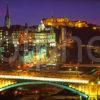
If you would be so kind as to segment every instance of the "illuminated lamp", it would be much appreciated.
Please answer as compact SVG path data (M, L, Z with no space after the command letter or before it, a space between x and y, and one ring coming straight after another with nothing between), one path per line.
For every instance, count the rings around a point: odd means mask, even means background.
M98 84L100 84L100 81L98 81Z
M100 75L100 70L95 73L98 75Z
M93 27L94 30L96 30L96 27Z
M48 25L52 25L52 23L50 22L48 22Z
M82 25L81 23L78 23L78 26L79 28L83 26Z
M18 69L22 68L20 67L22 66L17 66Z

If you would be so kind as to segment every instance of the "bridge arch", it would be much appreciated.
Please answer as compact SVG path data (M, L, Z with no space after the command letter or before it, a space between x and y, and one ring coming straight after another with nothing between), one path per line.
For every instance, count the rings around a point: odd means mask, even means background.
M22 83L18 83L10 85L6 87L1 88L0 91L3 91L13 88L20 86L29 85L30 84L35 85L35 84L39 85L42 84L46 84L58 87L64 89L71 91L85 98L89 98L87 97L89 96L81 92L70 87L69 86L57 83L47 82L20 82Z

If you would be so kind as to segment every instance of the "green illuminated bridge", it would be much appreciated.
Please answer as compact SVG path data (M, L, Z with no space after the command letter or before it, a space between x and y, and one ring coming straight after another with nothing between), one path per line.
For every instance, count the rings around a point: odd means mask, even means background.
M8 89L20 86L32 84L34 85L35 84L47 84L55 86L61 88L69 90L76 93L81 96L85 98L87 99L85 100L94 100L92 99L98 100L98 96L100 95L100 81L95 78L94 76L88 75L77 75L65 74L45 72L32 72L26 71L18 70L14 72L1 72L0 79L0 89L1 93L3 91L9 90Z

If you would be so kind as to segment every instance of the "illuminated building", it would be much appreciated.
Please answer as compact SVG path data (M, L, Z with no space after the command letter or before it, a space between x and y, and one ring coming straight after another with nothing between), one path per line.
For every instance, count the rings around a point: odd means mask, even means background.
M2 42L3 32L3 31L0 27L0 43ZM1 44L0 45L1 47Z
M75 21L75 27L81 28L82 27L88 27L87 23L84 21L77 20L79 21Z
M32 36L29 35L28 38L29 39L28 42L28 47L27 45L28 49L28 51L25 55L25 52L24 55L20 57L20 61L24 62L22 63L24 64L28 64L28 63L32 64L27 66L35 65L36 66L37 64L41 64L42 65L47 63L50 57L49 50L55 48L56 46L56 33L50 33L50 31L48 32L41 30L43 31L37 32L39 31L35 31L31 34ZM31 46L29 49L30 44ZM23 67L25 67L24 65ZM32 43L29 43L30 42Z
M12 50L14 50L12 42L12 39L10 27L10 22L9 9L7 4L5 19L4 22L4 27L2 27L2 40L1 44L2 44L3 51L1 56L2 56L1 62L3 63L4 62L10 62L10 61L9 57L12 56L14 51Z
M4 62L3 61L3 57L2 53L4 48L2 46L3 32L2 28L0 28L0 63Z
M57 18L51 17L53 18L46 18L42 19L44 25L55 26L55 27L62 26L76 27L79 28L84 27L88 27L87 22L78 20L79 21L72 21L67 18L63 17L65 18Z
M48 62L49 53L48 50L51 49L55 48L56 46L56 34L52 29L51 27L47 29L47 28L44 27L42 23L37 27L36 28L32 27L29 27L29 26L25 24L25 26L15 25L10 25L12 26L8 29L5 27L0 30L3 31L3 37L4 41L3 42L2 40L3 44L4 51L1 52L3 52L3 56L2 58L7 58L7 61L6 61L3 59L2 60L5 64L5 62L9 64L9 63L13 63L15 64L16 60L17 62L16 67L18 63L18 65L24 65L24 68L27 64L28 67L31 66L38 64L38 63L45 64ZM13 61L13 59L15 59L14 63ZM15 56L16 58L13 57ZM31 65L28 64L30 63Z
M55 17L50 18L46 18L42 19L40 24L37 26L28 26L27 23L23 26L19 25L10 25L10 19L8 7L7 5L7 9L5 17L5 23L4 27L1 27L0 30L0 43L1 49L0 47L1 54L0 59L1 57L1 63L6 62L11 64L17 62L17 64L22 65L26 65L23 67L35 66L38 64L56 64L57 62L66 63L66 62L71 63L69 62L77 56L77 54L76 53L77 49L75 47L75 50L72 51L71 50L73 46L73 42L74 42L72 38L71 30L73 31L74 29L80 32L77 33L78 36L81 32L81 30L85 29L87 29L88 25L85 21L77 20L79 21L72 21L67 18L53 18ZM73 56L72 55L68 53L71 52L73 53L73 51L75 52L76 55ZM7 59L6 61L2 58L6 57ZM93 29L91 29L96 31L96 27ZM71 61L77 63L76 59L75 61ZM15 55L16 58L15 59L13 55ZM82 28L84 29L82 29L80 30L80 28ZM16 59L15 60L15 61L12 60ZM82 27L86 27L84 28ZM86 30L85 32L87 32ZM16 53L17 51L17 54Z

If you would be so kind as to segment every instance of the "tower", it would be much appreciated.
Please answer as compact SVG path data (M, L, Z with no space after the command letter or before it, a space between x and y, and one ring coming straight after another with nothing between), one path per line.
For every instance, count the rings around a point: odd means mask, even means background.
M6 12L5 19L4 23L6 28L9 29L10 27L10 21L9 10L8 5L7 3Z
M61 36L60 41L62 46L61 51L61 61L62 63L66 63L66 48L65 44L66 36L66 29L67 28L63 27L61 29Z

